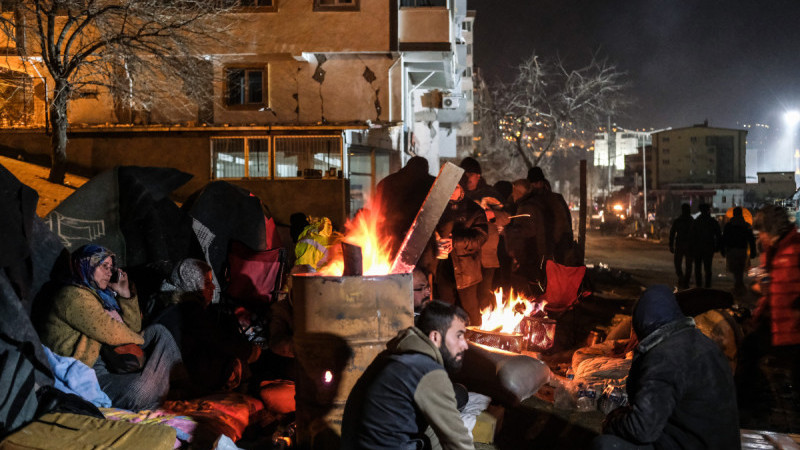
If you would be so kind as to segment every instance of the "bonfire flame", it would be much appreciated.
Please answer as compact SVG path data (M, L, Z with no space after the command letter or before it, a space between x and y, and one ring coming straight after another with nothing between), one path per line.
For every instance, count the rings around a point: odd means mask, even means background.
M507 300L504 300L503 289L499 288L494 293L496 301L494 307L489 307L485 308L481 311L482 317L482 324L480 329L486 331L498 331L502 333L518 333L520 323L524 317L532 316L538 313L543 313L546 302L533 302L517 294L511 289Z
M352 219L347 222L345 226L346 232L341 241L360 247L362 253L363 275L386 275L390 273L392 264L390 250L391 239L381 235L379 225L382 221L378 207L373 207L372 202L368 208L364 208ZM332 258L331 262L320 269L319 274L330 276L342 276L344 268L343 255L339 252Z

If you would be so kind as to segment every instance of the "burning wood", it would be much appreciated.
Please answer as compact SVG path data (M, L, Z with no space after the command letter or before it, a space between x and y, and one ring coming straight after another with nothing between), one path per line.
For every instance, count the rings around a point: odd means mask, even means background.
M504 296L502 289L498 289L495 293L496 304L490 308L485 308L482 312L482 323L480 327L468 327L467 334L467 339L473 342L519 353L524 350L533 351L540 351L548 349L552 346L555 330L555 321L547 318L544 312L545 301L534 302L522 297L510 290L508 298Z

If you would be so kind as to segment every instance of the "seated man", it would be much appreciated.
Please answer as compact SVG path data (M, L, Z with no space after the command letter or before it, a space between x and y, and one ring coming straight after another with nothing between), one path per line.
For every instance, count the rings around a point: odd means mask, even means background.
M355 385L347 401L342 422L342 449L427 449L440 447L444 449L473 449L472 437L460 418L453 386L447 372L459 370L467 345L465 334L468 317L459 307L439 301L431 301L424 306L417 320L417 326L402 331L387 344L387 349L377 356Z
M629 406L616 409L607 416L603 424L603 435L594 440L594 449L666 448L705 449L729 449L741 447L733 376L730 366L718 346L695 327L694 320L683 315L670 288L663 285L657 285L646 290L634 308L632 319L633 327L639 339L627 383Z

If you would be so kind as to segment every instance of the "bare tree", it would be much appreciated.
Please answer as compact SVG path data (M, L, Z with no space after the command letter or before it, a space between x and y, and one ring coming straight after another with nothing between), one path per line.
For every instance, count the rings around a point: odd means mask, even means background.
M489 159L518 159L527 168L546 164L548 159L556 150L574 148L587 148L594 135L593 131L609 115L616 115L626 105L624 75L611 63L594 55L588 64L577 69L569 70L561 60L550 62L534 54L518 66L517 75L511 83L499 85L492 89L491 102L482 102L479 107L483 116L488 117L491 128L483 127L486 146L491 148L488 155Z
M203 48L226 34L226 21L215 20L236 5L232 0L16 0L14 16L0 16L0 25L8 38L15 42L22 61L37 68L44 67L53 84L47 103L51 133L51 168L49 182L63 183L66 166L68 107L70 101L81 96L94 95L102 88L112 95L120 121L130 120L135 111L149 111L155 96L164 92L181 92L191 104L208 94L212 75L209 62L203 58ZM126 110L129 117L120 117Z

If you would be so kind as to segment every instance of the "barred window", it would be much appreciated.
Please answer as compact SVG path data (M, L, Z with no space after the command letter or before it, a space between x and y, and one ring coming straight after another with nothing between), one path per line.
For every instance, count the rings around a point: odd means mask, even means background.
M292 137L275 137L275 178L303 177L307 169L320 170L323 174L330 169L342 170L342 141L340 136L314 136Z

